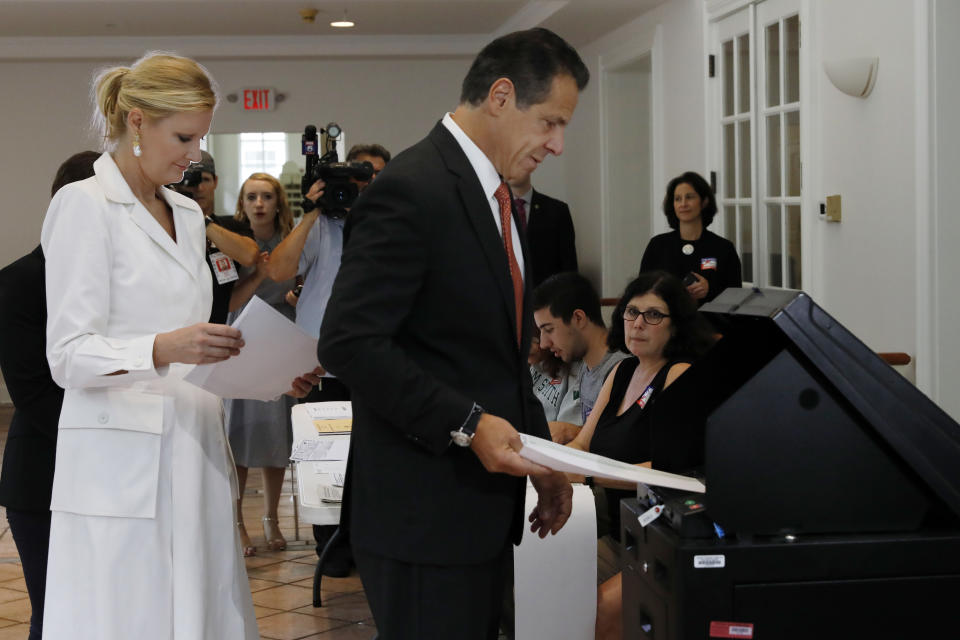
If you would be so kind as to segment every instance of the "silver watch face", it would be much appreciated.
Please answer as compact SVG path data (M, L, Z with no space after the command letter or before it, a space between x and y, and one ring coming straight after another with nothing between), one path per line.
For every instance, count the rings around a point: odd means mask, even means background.
M472 441L472 437L468 434L460 430L450 431L451 438L454 444L461 447L469 447Z

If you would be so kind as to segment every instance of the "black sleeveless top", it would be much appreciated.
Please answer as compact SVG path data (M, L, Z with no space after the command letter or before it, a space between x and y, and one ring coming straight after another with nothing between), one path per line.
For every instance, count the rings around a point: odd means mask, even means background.
M621 416L617 414L631 379L639 363L635 356L622 360L614 376L610 397L599 419L590 444L590 452L631 464L649 461L653 456L651 441L652 434L651 407L662 390L671 367L686 360L671 361L662 366L639 398ZM635 491L605 488L611 536L619 540L620 530L619 503L622 498L635 496Z

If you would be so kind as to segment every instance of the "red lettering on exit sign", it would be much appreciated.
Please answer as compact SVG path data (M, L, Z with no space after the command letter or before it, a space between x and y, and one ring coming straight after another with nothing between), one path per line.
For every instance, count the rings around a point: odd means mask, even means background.
M271 111L274 107L274 90L269 88L249 88L241 91L243 108L246 111Z

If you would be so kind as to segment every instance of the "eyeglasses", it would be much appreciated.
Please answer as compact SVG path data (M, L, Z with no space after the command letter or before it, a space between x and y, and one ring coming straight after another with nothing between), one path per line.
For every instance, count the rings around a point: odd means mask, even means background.
M632 306L627 306L624 311L623 318L626 321L632 322L636 321L638 317L643 316L644 322L649 325L657 325L661 323L664 318L670 317L669 314L665 314L656 309L650 309L642 311Z

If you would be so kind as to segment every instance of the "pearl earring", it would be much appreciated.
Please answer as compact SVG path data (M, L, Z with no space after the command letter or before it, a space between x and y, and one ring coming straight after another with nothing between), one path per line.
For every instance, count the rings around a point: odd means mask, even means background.
M140 140L140 135L138 131L135 135L135 138L133 146L133 153L135 157L141 157L142 151Z

